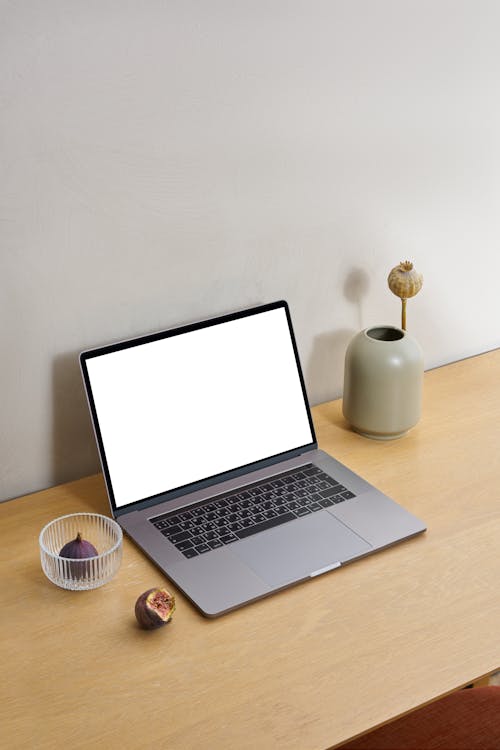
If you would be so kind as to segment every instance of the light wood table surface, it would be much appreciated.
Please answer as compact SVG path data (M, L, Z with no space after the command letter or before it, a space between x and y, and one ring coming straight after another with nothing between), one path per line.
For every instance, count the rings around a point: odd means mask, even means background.
M102 476L98 475L1 504L0 513L2 680L0 702L1 746L7 749L174 748L181 750L322 750L339 744L500 668L500 349L425 374L423 417L417 427L398 441L376 442L354 434L343 420L340 400L313 408L320 445L428 523L426 534L214 620L204 619L174 587L178 604L172 624L152 633L137 628L133 610L137 595L153 585L165 585L166 579L127 538L122 566L115 580L91 592L69 592L52 585L41 573L37 536L46 522L67 512L90 511L109 513Z

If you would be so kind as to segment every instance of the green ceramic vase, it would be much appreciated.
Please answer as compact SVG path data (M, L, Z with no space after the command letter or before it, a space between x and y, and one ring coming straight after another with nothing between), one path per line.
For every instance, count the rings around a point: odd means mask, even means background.
M421 414L422 392L424 363L422 351L417 341L404 330L390 326L379 326L366 329L355 335L348 346L345 357L343 404L343 414L354 430L368 437L383 440L394 439L403 435L418 422Z

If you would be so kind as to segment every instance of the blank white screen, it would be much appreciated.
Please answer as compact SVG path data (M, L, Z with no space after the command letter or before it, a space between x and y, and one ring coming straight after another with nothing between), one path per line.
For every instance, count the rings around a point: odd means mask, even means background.
M198 481L310 443L313 439L303 395L285 310L278 308L87 359L87 368L116 504L118 507Z

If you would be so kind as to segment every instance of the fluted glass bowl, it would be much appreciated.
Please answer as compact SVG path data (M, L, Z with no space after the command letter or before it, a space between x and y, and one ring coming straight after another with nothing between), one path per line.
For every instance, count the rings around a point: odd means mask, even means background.
M121 565L123 535L120 527L113 519L99 514L89 513L76 513L57 518L46 525L41 531L39 540L42 569L49 580L64 589L77 590L85 590L97 588L109 582L115 575ZM59 553L65 544L77 538L79 532L82 539L91 543L98 552L97 556L79 559L61 557Z

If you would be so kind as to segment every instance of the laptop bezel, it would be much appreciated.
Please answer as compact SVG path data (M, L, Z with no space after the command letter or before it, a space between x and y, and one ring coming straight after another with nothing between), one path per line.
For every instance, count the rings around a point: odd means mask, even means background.
M166 502L247 474L285 461L317 448L317 441L299 355L288 304L284 299L274 302L175 327L97 347L81 352L79 356L80 366L102 469L112 513L116 517L133 511L140 510ZM114 352L231 321L281 308L285 311L306 411L313 441L293 449L180 487L131 502L123 506L117 507L96 408L87 366L87 360Z

